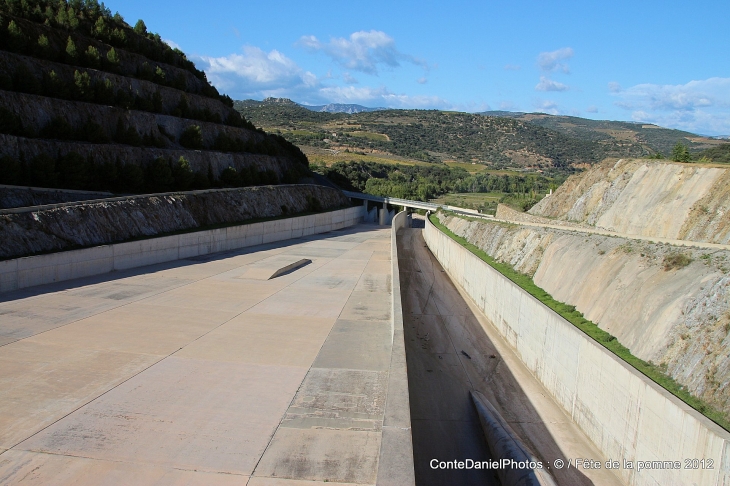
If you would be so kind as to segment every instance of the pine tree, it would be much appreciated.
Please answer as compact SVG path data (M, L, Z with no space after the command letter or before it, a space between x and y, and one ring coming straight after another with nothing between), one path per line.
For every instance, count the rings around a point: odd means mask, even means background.
M682 142L677 142L674 147L672 153L672 160L678 162L690 162L691 156L689 152L688 147L681 143Z
M68 57L72 60L76 60L78 56L78 54L76 46L72 38L69 35L66 48L66 53Z
M117 53L115 49L112 47L107 53L107 59L110 63L114 65L118 65L120 61Z
M103 17L99 17L95 23L93 31L93 35L98 38L104 40L108 37L108 30Z
M143 20L139 19L135 25L134 30L137 34L144 35L147 33L147 29L145 24Z
M92 66L98 66L100 56L97 48L91 45L89 45L85 54L86 57L89 62Z

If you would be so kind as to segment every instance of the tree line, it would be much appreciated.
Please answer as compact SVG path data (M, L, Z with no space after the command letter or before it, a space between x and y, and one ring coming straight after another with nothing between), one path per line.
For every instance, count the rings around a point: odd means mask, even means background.
M464 169L437 164L429 165L417 165L385 164L361 161L336 162L330 167L312 165L313 170L327 177L343 189L377 195L424 201L432 199L451 192L466 193L486 193L497 192L509 195L521 195L523 200L529 202L536 199L539 194L547 193L549 189L557 187L562 180L551 179L535 174L522 175L481 173L472 175Z

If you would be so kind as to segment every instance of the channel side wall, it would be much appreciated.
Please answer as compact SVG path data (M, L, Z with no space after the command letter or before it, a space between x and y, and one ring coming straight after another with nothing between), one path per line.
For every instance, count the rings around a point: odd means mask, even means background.
M399 229L409 226L410 222L407 213L403 210L392 219L391 234L392 309L392 351L385 411L383 426L377 481L377 486L406 486L415 485L415 480L407 371L403 324L403 316L400 285L397 245L397 233Z
M461 286L513 348L524 363L572 419L603 453L606 459L619 461L621 467L615 471L628 485L730 485L730 434L630 366L438 229L426 218L424 237L429 248L454 281ZM636 469L637 461L679 461L682 469ZM712 468L688 469L684 459L713 460ZM624 469L624 460L633 462L634 469Z
M76 250L13 259L0 262L0 293L40 285L96 275L143 266L285 240L340 229L358 224L364 218L362 205L349 208L311 215L254 223L128 242L118 243Z

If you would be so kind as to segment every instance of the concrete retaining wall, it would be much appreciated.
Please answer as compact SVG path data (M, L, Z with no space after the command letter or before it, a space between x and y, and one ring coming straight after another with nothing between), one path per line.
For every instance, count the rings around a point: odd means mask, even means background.
M405 211L397 214L392 220L391 235L392 304L393 340L389 378L380 454L377 482L377 486L404 486L415 485L409 397L406 359L403 328L403 313L402 309L396 236L399 229L410 226L410 219Z
M431 224L427 218L424 236L430 249L455 282L465 290L514 349L525 364L583 431L598 447L607 459L633 462L634 469L620 467L616 473L629 485L730 485L730 434L688 406L617 357ZM677 461L681 469L669 469L665 463L662 469L637 469L637 461ZM685 459L705 460L704 469L701 464L686 463Z
M241 248L326 232L351 226L360 222L363 216L363 208L359 206L324 213L221 228L115 244L105 245L84 249L0 261L0 293L39 285L102 274L110 272Z

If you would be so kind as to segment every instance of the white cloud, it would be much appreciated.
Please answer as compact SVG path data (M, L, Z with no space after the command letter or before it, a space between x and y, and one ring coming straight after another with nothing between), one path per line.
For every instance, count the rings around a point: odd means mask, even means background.
M343 73L343 79L345 83L350 84L357 84L358 82L358 80L352 76L347 72Z
M174 49L181 49L180 45L173 41L168 39L162 39L162 41Z
M363 104L371 106L383 106L393 108L446 108L450 106L447 101L436 96L412 96L405 94L397 94L393 93L387 88L383 86L376 88L370 87L340 86L329 86L320 88L319 94L331 102L344 103L354 103Z
M223 57L213 57L201 56L194 59L205 72L211 82L221 90L230 91L234 94L244 93L248 94L269 92L275 90L297 87L303 88L307 87L312 88L317 86L319 82L316 76L310 72L306 72L293 61L277 50L273 50L268 53L257 47L251 46L244 46L242 54L233 54Z
M305 104L315 105L332 102L351 103L398 108L451 108L450 104L445 100L436 96L415 96L393 93L386 87L352 86L359 82L348 72L343 73L340 83L329 71L325 76L318 77L302 68L284 54L276 50L266 52L256 46L244 46L243 52L221 57L198 56L193 59L199 68L203 69L212 84L235 99L278 97L286 97Z
M417 78L417 83L420 84L426 84L428 81L426 77L425 76L418 79Z
M549 100L537 100L533 102L533 107L540 112L549 114L556 115L560 113L557 103L553 101Z
M622 88L620 84L617 82L609 82L608 85L609 92L613 93L617 93L621 92Z
M691 81L682 85L641 84L626 89L620 92L620 97L626 101L646 106L653 110L690 110L708 107L730 107L730 78L720 78L716 77L705 80Z
M513 102L509 101L501 101L499 105L499 110L506 111L515 111L517 108L515 104Z
M599 112L598 108L594 105L590 105L592 106L587 107L585 111L588 113L597 113Z
M540 77L540 82L535 86L535 90L540 91L557 91L555 92L565 91L569 89L569 87L563 83L557 82L543 76Z
M632 118L636 121L650 122L664 126L686 130L698 133L715 135L730 133L730 78L715 77L704 80L694 80L685 84L673 85L664 85L645 83L624 89L614 94L618 99L614 104L624 109L632 111Z
M569 47L562 48L555 51L543 52L538 55L538 64L541 70L545 72L561 71L565 73L570 73L570 69L567 63L563 62L573 57L574 53L573 49Z
M377 74L381 64L392 68L400 66L400 62L408 62L428 70L428 64L422 59L400 52L396 47L394 39L384 32L372 30L355 32L347 38L332 38L328 43L324 43L312 35L301 37L297 44L305 49L316 52L321 51L345 68L371 74Z
M511 71L517 71L521 69L521 67L520 65L508 64L504 66L504 70Z

